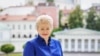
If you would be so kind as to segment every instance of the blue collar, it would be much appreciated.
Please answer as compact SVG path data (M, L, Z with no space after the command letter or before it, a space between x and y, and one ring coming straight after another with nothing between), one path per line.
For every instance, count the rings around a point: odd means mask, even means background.
M46 45L46 43L44 39L38 34L37 37L38 42L42 45ZM51 37L49 37L48 44L49 47L51 41Z

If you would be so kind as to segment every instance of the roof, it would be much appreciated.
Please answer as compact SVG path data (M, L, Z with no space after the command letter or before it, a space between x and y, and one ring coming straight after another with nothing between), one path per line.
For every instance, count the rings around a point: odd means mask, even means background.
M91 30L83 28L74 28L76 29L72 29L68 30L66 29L62 31L56 32L53 34L58 35L85 35L83 34L90 35L100 35L100 32L98 31Z
M59 11L57 7L55 6L36 6L38 7L30 6L18 6L16 7L9 7L7 10L7 8L2 12L0 14L0 21L35 21L37 17L44 14L48 15L52 17L54 22L54 28L58 27L58 23L59 25L58 20L58 15Z
M1 16L0 14L0 21L26 21L24 20L28 21L32 21L36 20L36 16L32 15L26 15L28 16L22 15L7 15Z
M0 14L1 15L6 15L4 14L13 15L23 15L32 14L34 12L35 8L32 6L22 6L16 7L18 6L14 7L10 7L3 10Z

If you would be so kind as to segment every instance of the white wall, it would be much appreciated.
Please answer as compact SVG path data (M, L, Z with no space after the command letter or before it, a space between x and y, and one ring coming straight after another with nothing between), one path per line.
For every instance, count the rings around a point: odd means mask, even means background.
M15 51L13 52L22 52L23 50L23 45L29 40L33 38L34 38L35 34L37 34L37 32L35 28L35 22L33 21L7 21L3 22L3 21L1 22L5 24L9 27L10 27L11 30L10 31L4 30L6 31L2 30L4 31L0 31L0 35L2 35L0 38L0 46L3 44L11 43L12 44L15 46ZM32 38L28 37L31 33L32 37L30 37ZM12 36L14 33L15 37L13 38ZM30 25L32 25L32 27L30 30ZM20 38L19 39L18 34L20 34ZM24 35L28 36L25 38ZM24 29L24 24L26 26ZM20 24L20 28L19 26Z
M21 37L19 38L23 38L23 35L25 35L29 36L31 34L33 37L37 32L35 28L35 22L33 21L9 21L5 22L2 22L8 25L7 26L11 28L11 33L10 31L11 35L15 34L13 35L18 36L19 33ZM30 29L30 27L31 27L31 28Z
M100 35L87 35L89 34L85 35L79 35L81 34L77 35L69 35L65 34L67 35L56 35L56 38L60 40L61 42L63 51L72 52L72 51L75 52L100 52L100 47L98 47L100 44L100 43L98 43L100 40ZM79 50L78 45L79 41L78 43L79 38L82 42L81 43L81 48ZM73 50L71 45L74 44L70 41L73 39L75 40L74 46L75 46ZM85 45L86 44L85 41L87 38L88 42L87 44L89 45L87 45L88 47L86 50ZM94 43L94 50L91 45L93 44L91 40L92 40L96 41ZM68 43L65 42L65 40L68 40ZM65 47L67 44L68 47L67 48Z

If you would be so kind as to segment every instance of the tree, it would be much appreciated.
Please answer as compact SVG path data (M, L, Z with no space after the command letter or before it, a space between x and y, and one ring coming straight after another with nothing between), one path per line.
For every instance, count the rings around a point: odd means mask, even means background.
M98 16L96 22L95 26L95 30L100 31L100 16Z
M9 53L13 52L15 48L12 44L5 44L1 46L1 51L5 53L6 54L7 54L7 56L8 56L8 52Z
M60 10L59 13L59 27L62 27L61 22L62 14L62 10Z
M96 19L96 13L94 9L95 8L91 8L89 12L88 13L88 17L86 19L87 24L86 28L91 29L95 29L96 28L95 24L96 25L95 17Z
M34 5L33 0L27 0L26 2L26 6L27 5L33 6Z
M4 11L3 10L0 6L0 12Z
M22 48L24 49L25 48L25 44L23 44Z
M0 12L4 11L2 10L4 9L0 9Z
M53 0L47 0L48 3L53 3L55 1Z
M51 37L55 37L54 32L62 31L63 29L60 27L58 28L53 29L52 34L51 32Z
M68 26L70 29L79 27L83 27L83 21L82 23L83 19L83 13L81 9L80 10L80 6L76 6L75 10L70 13L68 22Z

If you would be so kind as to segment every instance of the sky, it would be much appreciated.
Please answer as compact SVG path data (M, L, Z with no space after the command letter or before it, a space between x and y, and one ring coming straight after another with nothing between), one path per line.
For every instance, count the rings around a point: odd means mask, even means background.
M93 3L100 3L100 0L81 0L81 5L82 9L87 9L92 6Z
M9 6L21 5L25 4L25 0L0 0L0 8L5 8ZM92 3L100 3L100 0L81 0L81 4L80 4L82 9L89 9L87 8L91 7Z

